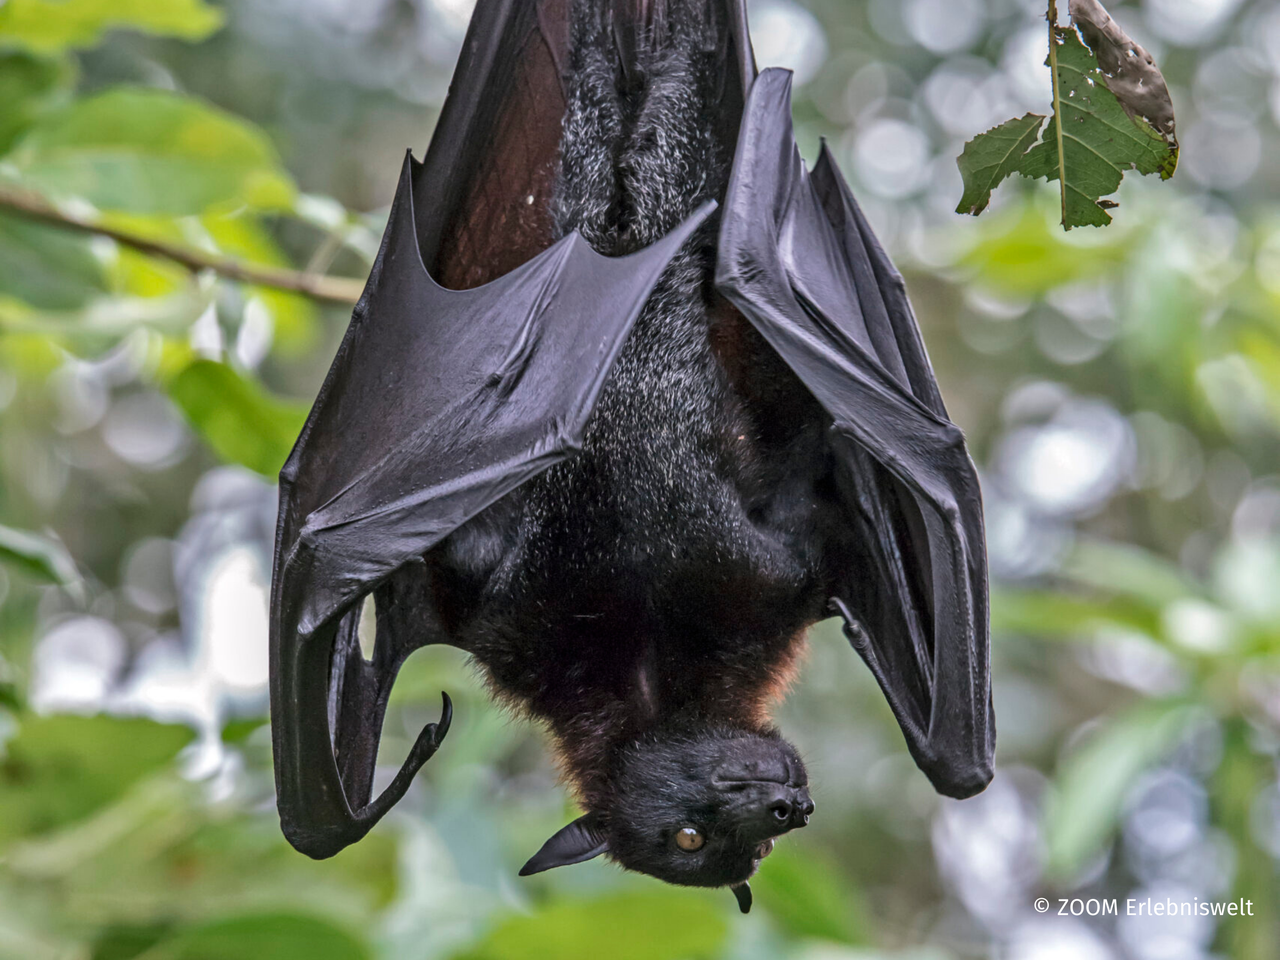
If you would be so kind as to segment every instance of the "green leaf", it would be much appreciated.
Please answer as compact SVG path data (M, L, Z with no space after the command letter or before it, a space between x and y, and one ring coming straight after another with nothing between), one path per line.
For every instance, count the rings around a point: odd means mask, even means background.
M51 310L77 309L92 297L107 291L107 282L102 264L93 254L89 241L81 236L0 213L0 296L20 300L36 308Z
M623 893L594 899L559 902L530 915L513 917L501 924L477 947L465 954L467 960L597 960L606 956L610 960L691 960L718 955L723 947L728 930L723 910L715 908L705 896L701 897L687 890L655 890L647 892Z
M39 58L21 52L0 53L0 103L5 104L0 114L0 155L6 153L18 137L58 95L68 92L74 71L66 60Z
M308 411L308 406L277 399L226 364L205 360L193 362L169 382L168 392L192 424L222 459L240 464L269 477L277 475L300 432Z
M264 717L251 717L231 720L224 724L221 733L223 743L231 745L243 743L254 733L268 724L270 719Z
M6 743L6 755L0 763L0 846L17 837L39 834L81 819L121 797L131 786L145 776L168 765L195 736L189 728L139 718L91 717L55 715L25 717L16 736Z
M958 160L965 191L955 212L977 215L989 205L992 190L1007 177L1018 170L1024 155L1034 143L1044 121L1044 116L1029 113L1020 118L1009 120L968 142Z
M1042 139L1026 156L1019 170L1028 177L1058 180L1065 168L1063 225L1068 228L1084 225L1102 226L1112 222L1104 207L1116 205L1100 199L1117 191L1126 170L1134 169L1143 174L1160 173L1164 180L1171 176L1177 161L1177 150L1144 120L1130 117L1106 85L1096 59L1073 29L1058 32L1060 42L1056 52L1059 75L1059 111L1051 118ZM1061 150L1058 141L1058 123L1062 124Z
M291 204L295 190L267 136L248 122L197 100L161 90L121 88L79 101L45 116L20 141L9 158L27 185L56 198L81 197L101 209L173 216L195 215L213 209L244 205L260 209L281 209Z
M74 560L63 545L59 541L42 534L0 526L0 561L13 565L42 581L68 586L80 583L81 578Z
M958 161L965 189L957 212L978 214L988 206L991 190L1011 173L1061 182L1061 223L1067 229L1084 225L1102 226L1112 222L1107 210L1117 205L1103 198L1117 191L1126 170L1169 178L1177 166L1178 146L1173 131L1172 105L1160 73L1145 52L1124 35L1095 0L1081 6L1077 0L1071 8L1112 70L1104 73L1094 52L1083 43L1077 30L1052 28L1053 45L1047 62L1054 82L1054 111L1037 144L1031 134L1045 118L1032 114L1005 123L969 141ZM1142 77L1136 76L1127 61L1142 59ZM1085 18L1086 14L1106 23L1105 31ZM1147 117L1155 118L1160 130Z
M17 680L16 673L4 655L0 652L0 707L13 713L21 713L25 708L25 699ZM12 730L0 726L0 743ZM0 713L0 723L6 720Z
M157 924L153 925L122 925L109 927L98 937L93 946L91 960L132 960L164 940L171 930L170 925Z
M42 53L94 46L106 31L116 28L128 28L155 35L176 37L190 41L205 39L223 24L223 14L202 0L8 0L0 6L0 46L18 46Z
M17 685L13 681L0 676L0 707L15 713L25 710L25 702Z
M367 960L371 955L369 947L349 931L320 918L295 914L277 913L235 917L207 924L185 932L150 949L146 954L147 960L308 960Z
M1197 711L1182 701L1146 703L1107 723L1061 763L1045 808L1046 874L1059 883L1069 883L1092 858L1103 850L1115 829L1127 791L1139 775L1157 763L1171 750Z

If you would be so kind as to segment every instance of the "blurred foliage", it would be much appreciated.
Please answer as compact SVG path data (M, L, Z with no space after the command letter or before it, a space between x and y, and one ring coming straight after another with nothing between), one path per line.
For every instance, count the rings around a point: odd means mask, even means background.
M61 545L50 537L0 526L0 556L4 561L48 582L70 586L79 580L74 561Z
M195 215L224 206L262 209L287 207L293 199L293 187L265 136L242 122L185 96L157 90L117 88L46 113L28 129L7 158L24 182L53 197L77 197L100 209L146 215L178 216Z
M205 38L222 24L222 18L218 11L201 0L9 0L0 11L0 45L25 47L36 52L51 54L67 49L90 46L100 40L104 32L113 28L129 28L149 33L197 40Z
M302 427L309 409L307 405L285 403L267 396L261 388L228 365L206 360L196 360L178 374L168 384L169 394L218 455L228 461L241 464L267 476L277 476Z
M1068 882L1101 853L1119 821L1126 793L1138 774L1152 766L1170 750L1186 727L1188 709L1183 702L1143 704L1109 722L1059 766L1055 789L1045 810L1047 842L1046 870L1051 879Z
M708 895L692 895L674 889L577 899L545 907L534 915L509 919L485 937L474 949L459 956L458 960L538 960L547 956L568 960L594 960L605 950L618 960L644 960L661 956L699 958L714 957L720 953L729 930L723 911L711 905ZM606 939L600 931L610 931Z
M760 60L797 66L796 131L809 156L825 136L904 270L949 404L982 467L989 517L1000 773L989 792L965 803L940 802L911 763L876 686L829 623L814 629L808 665L778 720L807 755L819 812L762 865L749 918L724 893L667 888L596 862L517 883L518 864L572 814L538 735L507 719L456 651L425 648L410 659L391 699L383 755L391 770L449 689L457 706L453 734L398 810L365 840L329 861L310 862L287 847L276 822L262 674L275 473L284 461L349 317L291 292L237 284L0 211L0 960L157 960L598 957L843 959L1084 956L1151 960L1156 938L1118 922L1035 927L1034 896L1132 896L1169 887L1269 906L1256 917L1211 928L1178 956L1270 960L1280 942L1280 589L1280 96L1280 13L1266 0L1220 4L1112 3L1112 14L1161 61L1178 109L1184 168L1170 185L1122 184L1125 215L1106 230L1062 234L1054 185L1006 186L980 222L953 215L960 144L1004 117L1046 108L1043 5L1011 0L758 0L752 11ZM22 187L121 230L256 264L362 277L372 262L404 146L424 147L465 27L466 2L357 3L353 0L10 0L0 4L0 185ZM1152 809L1160 784L1176 783L1183 807Z
M0 773L3 790L0 794L0 843L17 837L40 834L78 820L112 802L142 777L169 763L194 735L184 726L157 724L142 718L92 718L55 715L28 718L6 745L6 755Z

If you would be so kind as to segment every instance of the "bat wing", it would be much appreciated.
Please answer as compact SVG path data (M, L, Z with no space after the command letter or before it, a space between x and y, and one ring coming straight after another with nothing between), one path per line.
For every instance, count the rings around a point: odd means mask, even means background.
M811 174L802 163L791 131L790 72L773 69L762 72L750 91L722 216L716 280L721 291L752 323L832 418L829 440L845 527L825 545L833 611L845 615L847 635L873 672L901 726L913 757L941 793L963 798L981 790L992 778L994 727L989 674L989 639L984 531L979 483L960 431L947 417L901 278L878 243L826 148Z
M432 148L422 165L407 156L379 254L337 356L281 477L271 612L271 697L278 804L285 835L303 853L322 858L361 838L406 791L415 772L434 752L449 725L449 700L440 723L427 726L392 785L370 803L372 779L385 704L400 663L418 646L450 640L438 619L423 565L423 555L469 519L580 446L583 429L620 347L666 264L714 205L703 208L664 239L626 258L599 257L575 232L551 245L548 225L523 210L544 209L561 117L557 114L548 140L540 111L559 95L559 73L535 6L514 0L481 0ZM376 598L377 632L372 661L362 657L357 635L361 603L372 592ZM519 177L508 156L489 153L523 150ZM528 101L538 108L528 116L510 112ZM439 285L430 271L452 279L458 290Z

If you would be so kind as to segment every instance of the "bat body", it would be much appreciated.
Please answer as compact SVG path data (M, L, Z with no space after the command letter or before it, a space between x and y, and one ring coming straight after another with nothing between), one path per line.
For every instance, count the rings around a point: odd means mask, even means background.
M446 733L450 711L424 731L395 782L371 801L372 772L386 699L401 661L426 642L459 646L482 667L496 696L549 727L585 814L552 837L522 874L601 855L672 883L732 887L746 910L749 878L778 835L806 824L813 809L803 765L765 712L791 676L807 627L835 611L889 698L915 757L941 791L965 797L990 780L993 739L987 659L985 560L977 482L958 430L947 421L903 288L827 154L807 173L790 135L788 74L755 71L740 0L479 0L448 102L424 165L407 160L379 259L337 358L283 475L272 610L273 726L282 826L299 850L323 857L358 839L396 802ZM355 633L361 603L374 597L378 636L372 660L363 659Z
M806 822L813 808L802 763L766 721L765 700L784 683L806 626L822 616L825 600L813 544L815 485L823 452L817 410L798 416L750 403L747 394L771 352L714 288L714 231L706 224L668 262L636 320L605 383L577 454L555 465L449 538L438 573L453 583L466 568L474 591L459 590L458 637L491 677L493 687L549 724L591 824L618 861L670 881L718 885L745 881L769 838ZM577 231L599 252L623 256L661 240L704 204L724 196L730 157L706 126L723 83L715 24L693 5L672 9L662 47L648 50L640 37L628 77L620 70L613 32L584 4L573 24L565 129L552 205L556 235ZM531 872L581 855L576 828L526 867ZM779 368L773 387L796 410L804 408L804 388ZM695 853L671 845L674 832L695 823L708 842ZM716 776L735 778L732 792L708 787ZM657 796L654 785L682 784L678 796Z

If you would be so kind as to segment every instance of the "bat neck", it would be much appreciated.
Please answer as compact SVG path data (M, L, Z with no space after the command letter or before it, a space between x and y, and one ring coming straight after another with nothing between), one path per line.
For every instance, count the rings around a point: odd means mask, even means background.
M741 700L733 708L709 712L705 702L691 702L681 707L671 708L658 718L646 710L637 710L634 702L611 701L583 707L556 717L546 717L555 741L559 764L566 778L572 785L578 800L588 810L610 810L616 798L615 779L625 756L639 744L667 740L692 740L711 732L735 731L753 735L768 735L772 729L762 703L758 708L743 710Z

